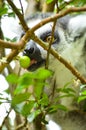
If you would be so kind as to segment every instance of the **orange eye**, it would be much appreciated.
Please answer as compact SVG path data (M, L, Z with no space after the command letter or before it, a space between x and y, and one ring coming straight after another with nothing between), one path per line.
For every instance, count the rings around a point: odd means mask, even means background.
M51 38L53 43L55 39L54 40L54 36L52 40L52 36L50 34L46 39L46 40L44 41L49 43L51 40Z

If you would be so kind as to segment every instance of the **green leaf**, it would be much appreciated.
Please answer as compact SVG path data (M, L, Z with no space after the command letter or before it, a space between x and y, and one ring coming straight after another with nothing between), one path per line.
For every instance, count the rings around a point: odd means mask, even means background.
M86 0L80 0L76 1L78 0L74 0L70 2L70 5L79 6L77 7L84 6L86 4Z
M3 97L0 97L0 101L1 99L3 103L3 100L7 100Z
M8 8L4 7L5 8L0 8L0 16L5 15L3 14L7 14L8 10Z
M36 92L36 95L40 97L40 95L42 91L43 85L45 85L45 82L42 80L44 80L51 76L52 74L52 72L48 70L41 68L36 71L34 72L29 72L24 74L18 78L18 83L18 85L14 92L16 94L20 93L20 91L21 93L23 89L27 88L31 85L33 85L37 87L37 91L35 88ZM15 79L15 80L10 81L11 80L9 75L8 80L11 82L15 81L13 82L16 82L17 81L14 77L13 79Z
M29 103L26 103L23 107L22 112L21 110L22 115L27 117L31 112L31 111L34 107L35 103L34 101L29 101Z
M55 0L46 0L46 3L49 4Z
M44 82L39 80L35 82L37 83L34 84L34 93L36 97L36 98L40 99L40 98L42 95L43 90L44 86Z
M0 102L0 106L2 104L1 100Z
M16 112L20 114L21 114L22 108L23 110L24 102L22 102L22 103L14 105L12 103L12 107L15 111Z
M67 111L67 109L64 105L59 104L58 103L57 108L64 111Z
M67 111L67 109L64 105L58 104L57 105L53 105L49 108L48 112L50 113L54 113L55 112L59 109L65 111Z
M32 122L41 112L39 109L37 110L30 113L32 114L29 114L28 119L29 122Z
M82 93L81 91L81 95L85 95L86 97L86 91L85 89Z
M80 96L78 99L78 103L79 103L84 100L86 99L86 95L84 96Z
M81 94L78 99L78 103L86 99L86 90L83 90L83 89L85 86L83 84L82 88L83 92L82 90Z
M38 105L39 104L42 106L48 106L49 102L49 100L48 95L44 93L42 98L38 101Z
M6 80L10 83L17 83L18 81L18 77L19 79L18 75L14 74L9 74L6 78Z
M62 3L64 1L62 0L57 0L60 2L58 3Z
M36 79L40 79L44 80L50 77L51 75L52 77L52 72L49 70L43 68L39 68L36 72L35 70Z
M14 94L18 94L19 93L23 91L21 90L28 88L32 83L33 85L33 81L32 76L33 78L32 74L28 73L23 74L20 78L19 76L18 85L16 89L15 88Z
M74 89L70 88L63 88L62 92L63 91L65 93L75 93Z
M30 93L20 93L22 94L15 95L13 98L11 103L12 105L13 106L22 102L27 101L25 100L29 99L30 95Z
M15 37L11 39L7 38L9 37L4 37L4 40L8 41L15 42L17 41L17 37Z
M75 94L76 93L74 89L72 88L70 88L71 82L69 82L65 84L63 88L57 88L57 92L60 92L68 94Z
M14 12L10 12L9 14L8 12L8 17L15 17L15 13Z
M80 87L81 92L86 86L86 84L82 84Z

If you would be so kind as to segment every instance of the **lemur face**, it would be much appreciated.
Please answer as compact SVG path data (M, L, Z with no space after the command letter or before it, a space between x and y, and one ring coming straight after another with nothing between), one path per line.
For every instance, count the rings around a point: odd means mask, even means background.
M25 55L29 56L31 58L32 62L31 66L27 69L33 71L40 67L45 65L47 55L47 51L46 51L39 45L32 40L30 40L27 44L23 53ZM39 39L40 38L44 43L49 45L50 39L51 39L52 31L53 23L51 22L49 23L48 23L43 26L37 30L35 31L36 37L37 35ZM56 29L55 27L53 39L52 46L54 49L60 51L62 48L63 50L64 44L65 46L64 38L63 39L60 37L64 37L64 32L63 29L61 31L59 24L57 28L57 23L56 25ZM45 18L51 15L51 14L42 14L37 18L35 17L36 18L35 21L33 16L33 18L29 19L28 24L29 27L32 27L38 23L43 19L41 18ZM59 44L61 41L62 43L62 44L60 47Z
M53 42L51 47L52 47L57 51L65 58L75 66L78 65L79 60L83 54L83 57L85 57L86 36L85 31L86 33L86 15L82 15L76 16L76 15L74 16L66 16L62 18L61 18L57 21L54 33L54 37ZM46 60L47 54L47 52L39 45L32 40L30 40L27 44L23 53L25 55L29 56L31 58L32 62L31 66L27 69L33 71L40 67L40 66L44 65ZM36 30L35 33L36 35L47 44L49 44L49 41L51 37L52 31L52 29L53 23L49 23ZM33 18L28 22L28 26L32 27L33 26L42 20L41 14L37 19L35 16L35 19ZM54 61L54 59L53 59L51 63L55 62ZM83 23L81 26L80 23L83 22ZM46 16L45 13L44 15ZM76 67L79 68L78 66ZM45 18L44 16L43 18ZM82 60L81 62L83 62Z
M47 52L39 45L32 40L30 40L27 44L25 49L23 53L25 55L29 56L30 57L32 61L32 65L27 69L31 70L34 70L45 64L46 60ZM44 43L45 41L45 44L49 44L51 38L52 32L52 23L50 23L46 25L37 30L35 33ZM55 48L57 43L58 44L59 44L59 40L60 41L58 32L55 30L54 35L52 46Z

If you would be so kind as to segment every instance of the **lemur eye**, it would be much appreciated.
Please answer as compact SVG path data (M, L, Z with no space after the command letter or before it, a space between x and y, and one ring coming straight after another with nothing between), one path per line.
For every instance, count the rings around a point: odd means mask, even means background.
M52 40L52 36L50 34L47 38L46 36L45 42L48 42L48 44L51 40L51 38L53 43L55 39L54 40L54 36Z

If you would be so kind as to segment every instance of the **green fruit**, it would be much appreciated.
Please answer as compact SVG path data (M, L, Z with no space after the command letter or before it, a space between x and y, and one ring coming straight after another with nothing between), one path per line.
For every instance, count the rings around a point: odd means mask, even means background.
M20 66L24 68L28 68L30 65L30 58L27 56L22 56L21 58L20 56L19 63L20 61Z

